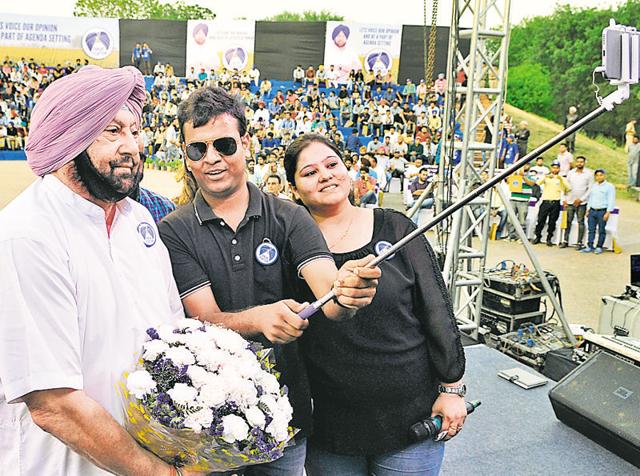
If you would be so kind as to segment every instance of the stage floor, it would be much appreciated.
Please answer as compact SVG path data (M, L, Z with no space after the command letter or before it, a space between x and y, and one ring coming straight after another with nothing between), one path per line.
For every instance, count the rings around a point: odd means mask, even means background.
M624 475L639 475L640 470L557 420L547 394L554 385L551 381L542 387L526 390L497 376L498 371L516 367L535 373L532 369L491 348L479 344L466 347L467 367L465 379L468 389L467 400L482 400L482 405L466 420L464 432L447 444L441 475L459 476L506 475L570 475L581 476L605 474Z

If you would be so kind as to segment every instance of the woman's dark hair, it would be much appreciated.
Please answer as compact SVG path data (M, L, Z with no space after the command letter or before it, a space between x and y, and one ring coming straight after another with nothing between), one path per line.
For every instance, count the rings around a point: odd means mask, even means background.
M184 124L187 122L192 122L194 128L200 127L206 124L213 118L227 113L238 120L238 130L241 137L245 135L247 131L247 124L244 110L244 106L237 97L229 94L226 90L216 87L205 87L195 90L185 101L181 102L178 108L178 117L180 128L181 137L184 142Z
M294 140L288 147L285 152L284 159L284 165L287 179L289 183L295 186L295 173L298 159L301 152L310 145L314 143L319 143L324 145L331 149L342 161L342 152L336 145L336 144L326 137L322 135L313 133L309 133L301 136Z

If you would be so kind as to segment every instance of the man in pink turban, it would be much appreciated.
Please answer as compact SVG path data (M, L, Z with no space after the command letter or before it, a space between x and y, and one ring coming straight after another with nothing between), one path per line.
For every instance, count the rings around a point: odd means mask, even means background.
M126 370L131 369L142 346L146 328L172 322L184 316L172 274L167 251L158 236L156 225L146 208L126 196L137 187L143 169L138 148L141 111L145 97L143 78L133 67L112 70L88 67L58 80L46 89L34 109L27 151L28 163L40 178L0 212L0 412L2 419L0 450L3 474L17 475L102 475L106 474L175 475L177 470L137 445L121 425L123 411L115 388Z

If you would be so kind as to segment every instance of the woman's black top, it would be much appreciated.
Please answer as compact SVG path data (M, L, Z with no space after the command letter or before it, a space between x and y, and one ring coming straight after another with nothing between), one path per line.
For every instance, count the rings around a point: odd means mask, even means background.
M348 455L376 455L410 446L409 429L411 425L430 416L439 382L455 382L463 377L465 366L465 358L451 304L433 250L423 236L415 239L397 252L393 258L380 264L382 275L372 304L357 312L352 319L340 322L330 321L321 312L310 318L309 326L299 342L308 370L314 406L314 426L313 443L330 452ZM374 237L366 246L352 252L333 255L338 268L348 261L376 253L376 245L382 242L394 243L415 229L415 224L398 212L386 209L374 209Z

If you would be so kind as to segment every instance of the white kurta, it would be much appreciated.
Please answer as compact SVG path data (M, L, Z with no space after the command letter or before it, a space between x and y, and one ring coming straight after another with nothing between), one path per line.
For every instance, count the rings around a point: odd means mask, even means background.
M103 210L73 192L51 174L37 181L0 212L0 469L4 476L43 475L54 476L107 474L34 425L21 396L36 390L62 388L82 389L105 408L117 421L122 422L122 408L116 387L123 374L135 364L147 328L172 321L184 315L173 278L167 250L160 239L153 219L143 206L129 199L119 202L110 238L107 234Z

